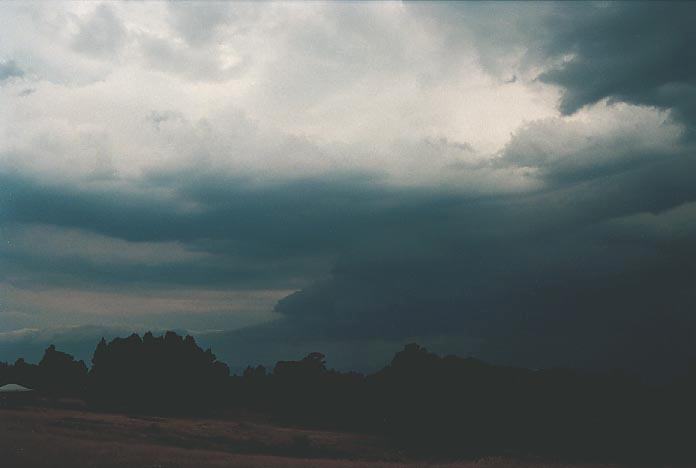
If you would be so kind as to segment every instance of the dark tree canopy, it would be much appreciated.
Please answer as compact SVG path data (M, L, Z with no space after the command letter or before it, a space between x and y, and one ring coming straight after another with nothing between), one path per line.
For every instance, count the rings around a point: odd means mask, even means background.
M167 332L164 336L156 337L148 331L142 338L136 333L125 339L117 338L108 343L102 339L95 350L90 373L90 397L99 404L107 406L137 408L144 410L188 411L208 407L219 401L224 391L229 371L227 365L217 360L211 350L202 350L191 336L182 337L173 332Z
M217 360L212 351L200 348L192 337L169 332L159 337L150 333L98 342L89 372L84 363L50 346L37 366L19 359L12 365L0 363L0 384L17 383L33 388L48 396L83 396L94 408L164 414L216 414L221 411L255 411L285 423L383 434L407 451L426 456L455 457L488 454L513 453L662 464L666 459L685 462L695 461L693 422L696 418L696 366L674 382L655 387L618 372L588 373L565 369L533 370L492 365L476 359L437 355L414 343L406 345L385 368L371 376L328 369L324 354L315 351L298 360L278 361L270 373L264 366L248 366L241 376L230 376L227 365Z
M88 371L87 367L83 361L76 361L72 355L56 350L55 346L52 345L47 348L43 357L38 366L43 382L42 388L46 391L58 395L64 394L75 395L81 394L84 390Z

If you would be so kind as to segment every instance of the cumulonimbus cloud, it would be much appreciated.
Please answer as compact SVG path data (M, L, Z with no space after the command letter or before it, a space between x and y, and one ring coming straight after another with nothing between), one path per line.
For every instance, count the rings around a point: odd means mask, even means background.
M513 5L305 4L221 5L221 15L203 5L195 17L180 12L181 5L111 4L58 9L52 15L37 7L7 11L17 17L11 33L26 40L26 49L3 69L0 158L1 285L14 299L1 327L63 326L91 318L85 304L94 304L112 322L164 323L202 330L257 324L244 330L208 337L222 354L251 360L282 356L278 343L290 343L293 351L314 342L343 353L342 363L359 367L371 358L350 351L364 344L379 354L407 337L512 364L614 366L657 369L666 356L687 356L694 329L692 206L696 197L691 175L696 167L691 139L694 76L691 55L693 7L642 5ZM21 76L23 63L32 63L31 76ZM272 322L263 325L247 318L254 314ZM100 24L117 35L101 38Z

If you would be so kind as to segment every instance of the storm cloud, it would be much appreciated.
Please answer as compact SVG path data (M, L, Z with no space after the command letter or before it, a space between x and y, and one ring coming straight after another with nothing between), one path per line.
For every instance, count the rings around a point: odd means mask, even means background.
M561 86L564 91L559 109L569 115L584 106L606 99L670 109L677 119L685 123L692 133L696 122L696 52L693 47L696 37L696 33L691 26L695 15L693 6L685 3L645 4L616 3L592 7L583 4L560 9L548 18L549 36L540 44L547 57L562 59L561 64L541 74L540 80Z
M404 342L416 340L437 351L471 354L500 363L530 366L620 367L647 373L673 372L695 355L696 193L693 133L696 77L693 54L695 8L688 4L294 4L108 4L63 7L50 15L38 5L1 11L19 24L37 23L39 33L11 30L25 44L16 60L33 64L31 77L2 86L4 143L0 144L0 293L0 329L16 342L31 329L83 330L95 323L120 329L190 329L234 367L322 349L338 367L373 368ZM75 67L58 70L58 58ZM28 85L36 91L18 97Z

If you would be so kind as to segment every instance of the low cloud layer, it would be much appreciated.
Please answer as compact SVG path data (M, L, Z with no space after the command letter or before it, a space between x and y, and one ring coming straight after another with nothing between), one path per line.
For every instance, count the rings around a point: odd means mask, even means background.
M558 365L629 368L640 371L675 370L694 354L695 209L693 122L695 72L690 52L696 11L691 5L557 4L205 4L65 4L49 11L40 4L10 5L0 12L16 46L0 45L1 142L0 147L0 330L17 343L17 329L69 329L97 323L112 327L193 330L235 365L248 361L266 362L321 347L338 366L370 368L405 340L418 340L441 352L470 353L499 362L536 367Z

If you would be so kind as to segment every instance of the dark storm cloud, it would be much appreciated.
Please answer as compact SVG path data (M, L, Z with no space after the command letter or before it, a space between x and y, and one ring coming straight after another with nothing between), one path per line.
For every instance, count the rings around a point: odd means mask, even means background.
M527 366L573 365L668 370L694 354L696 293L696 183L696 153L673 122L633 119L641 110L629 105L613 128L591 127L586 131L573 119L554 118L529 124L517 130L495 160L468 164L463 156L477 153L469 144L445 138L425 140L428 149L462 155L461 173L481 165L525 175L535 189L512 195L502 186L473 196L467 187L395 187L375 173L358 173L279 181L238 177L202 164L185 170L155 171L124 181L113 174L100 180L50 183L14 172L0 172L0 226L9 230L28 226L74 230L76 237L94 235L127 242L117 248L141 243L178 245L182 257L150 262L132 256L116 263L78 255L46 255L19 248L0 248L1 280L27 287L95 285L100 288L133 288L301 289L279 301L275 309L280 318L271 323L207 338L227 361L231 355L240 363L288 358L280 350L342 352L345 366L360 367L363 354L351 361L352 350L368 345L384 351L395 343L414 339L446 352L472 353L494 361ZM513 25L482 48L482 62L510 77L511 73L484 52L526 48L527 68L542 67L541 81L559 86L562 93L560 112L570 114L599 101L621 102L663 108L688 129L695 127L694 7L689 4L545 4L415 6L423 10L435 9L455 30L464 14L486 19L494 31ZM139 39L152 64L175 73L201 73L209 79L219 73L217 61L188 61L187 56L215 39L216 14L192 17L172 11L172 20L184 42L170 44L154 37ZM97 36L93 54L115 54L119 46L89 24L118 20L103 8L78 33ZM282 89L282 96L305 106L307 90L330 89L336 82L325 79L311 87L302 74L297 93ZM179 118L178 113L151 113L151 124L161 129ZM366 71L375 67L359 47L353 64L363 58ZM302 55L315 35L308 34L298 49ZM331 67L331 72L347 80L344 67ZM332 58L336 50L328 46L322 54ZM529 76L518 75L521 87ZM217 324L227 323L222 311ZM599 118L597 108L587 119ZM212 26L201 34L201 24ZM399 50L410 50L398 40Z
M390 206L398 207L403 196L410 196L369 183L369 176L337 176L334 181L318 179L256 184L248 179L188 170L184 172L153 173L134 184L95 185L92 189L65 184L52 184L13 174L2 174L2 199L6 220L27 223L43 223L90 230L102 234L132 241L153 241L209 239L237 239L241 242L265 244L269 241L277 248L322 250L334 246L381 215ZM313 233L313 225L324 224L327 229ZM356 215L355 221L348 219L346 215ZM273 228L283 225L282 231Z
M691 246L696 240L696 231L685 232L679 244L648 239L649 226L634 225L630 235L610 221L635 212L662 210L696 198L696 191L688 187L688 177L675 177L679 172L696 170L693 159L688 165L680 164L634 171L584 185L513 200L466 202L450 209L432 225L413 220L412 228L386 238L372 237L370 247L340 258L329 281L324 281L280 301L276 309L295 333L310 338L392 339L415 336L425 341L446 334L468 345L467 351L496 361L534 366L565 365L624 367L645 371L665 370L671 365L662 361L667 355L675 359L695 354L690 346L695 330L693 285L696 278L696 254Z
M480 62L490 71L504 80L518 72L542 69L539 80L559 86L562 91L560 109L566 116L604 99L670 109L674 117L688 126L693 133L696 121L696 32L693 25L696 20L696 6L691 2L601 2L471 3L445 3L438 4L416 4L411 6L422 15L435 18L442 29L452 50L458 50L461 44L472 40L468 33L473 32ZM522 57L516 68L510 69L510 54ZM463 22L468 23L466 28L460 27Z
M329 262L360 239L368 242L373 231L397 232L408 228L410 219L429 220L431 207L449 203L451 196L427 192L420 193L388 188L372 182L372 178L366 175L337 176L331 179L255 184L250 181L203 172L188 171L152 174L135 185L99 184L90 188L50 184L12 174L2 174L0 201L3 211L2 223L6 225L44 225L89 232L130 242L181 242L192 252L206 253L210 256L178 263L148 264L95 264L88 258L58 257L50 260L16 248L3 252L6 276L19 269L42 269L45 278L53 276L56 282L86 280L107 283L133 282L241 287L297 287L327 271Z
M688 125L693 132L696 121L696 30L693 25L696 21L696 5L689 2L665 2L655 3L641 2L637 3L559 4L546 19L540 30L540 46L545 56L550 59L567 58L565 62L541 75L540 80L562 86L563 94L560 110L569 115L584 106L606 99L659 107L672 110L675 117Z
M241 258L226 258L223 254L214 261L205 260L190 260L179 262L152 264L138 262L117 264L98 264L87 258L52 257L47 256L39 257L28 252L16 250L0 254L3 264L0 280L7 280L31 288L33 284L13 279L19 274L32 278L34 273L41 272L40 278L43 283L59 287L81 287L88 281L92 288L129 287L130 291L155 287L169 289L184 287L195 287L235 289L280 288L298 287L304 284L306 274L321 272L321 267L309 259L279 259L274 262L266 262L262 259Z
M689 345L694 336L694 282L696 230L682 231L680 243L653 238L655 228L638 224L629 227L613 222L638 213L651 213L660 220L670 210L696 200L696 192L689 176L696 170L696 160L690 154L657 156L642 164L625 164L590 178L559 178L550 188L527 196L472 198L451 196L420 211L410 211L406 222L392 224L379 222L335 262L332 277L280 301L276 309L286 320L271 326L271 333L310 338L367 340L421 337L425 341L444 334L452 337L450 347L463 342L461 349L498 361L535 366L553 365L620 366L643 370L668 369L665 357L694 355ZM610 145L593 151L610 152L616 148ZM592 159L593 153L574 155ZM678 224L668 217L664 224Z
M325 278L278 302L279 321L225 338L211 338L222 354L255 359L263 342L267 355L279 357L277 343L292 339L299 343L364 343L385 340L394 344L409 336L427 342L446 336L447 349L473 353L501 362L534 366L563 365L659 367L659 359L670 353L686 355L694 330L692 285L696 279L696 230L681 230L679 244L655 236L662 226L682 223L670 211L696 200L696 190L691 175L696 169L696 161L685 149L681 155L659 155L640 164L622 164L589 177L558 176L547 188L522 195L471 196L442 189L392 188L377 177L359 174L286 182L260 183L201 170L151 173L138 183L96 188L53 186L4 173L2 203L5 223L57 225L135 242L181 242L190 249L212 255L171 265L95 265L79 258L40 259L18 251L3 255L7 275L41 270L43 280L67 285L88 281L108 286L138 283L141 287L185 285L222 288L302 287L318 276ZM613 152L617 143L611 139L584 151ZM578 153L572 157L593 160L597 155ZM338 362L360 366L342 356ZM252 340L244 335L265 337ZM541 168L544 161L532 161Z

